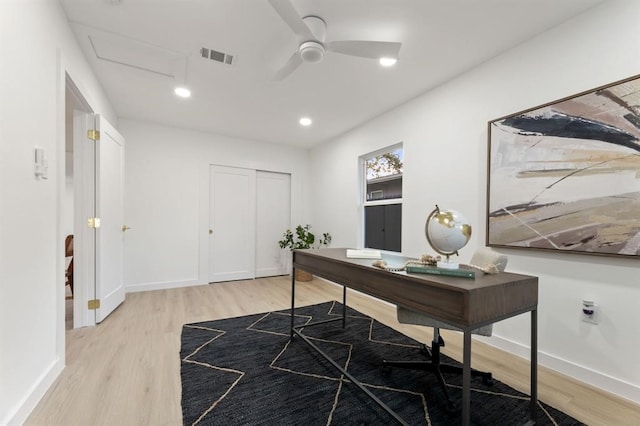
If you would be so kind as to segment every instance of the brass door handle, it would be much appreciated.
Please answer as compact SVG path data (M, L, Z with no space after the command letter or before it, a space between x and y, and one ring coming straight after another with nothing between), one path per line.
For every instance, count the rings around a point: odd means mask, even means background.
M125 232L130 229L131 229L131 228L125 225L122 226L122 231Z
M213 230L212 229L208 229L210 230L208 231L211 236L213 234Z

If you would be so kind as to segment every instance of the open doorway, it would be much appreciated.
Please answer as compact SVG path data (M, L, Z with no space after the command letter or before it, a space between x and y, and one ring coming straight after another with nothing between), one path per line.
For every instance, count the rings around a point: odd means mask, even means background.
M65 326L67 330L81 325L80 318L81 299L75 296L79 287L83 285L75 267L79 263L75 260L77 252L81 245L75 243L75 218L77 210L77 185L73 185L76 180L75 170L80 159L74 155L74 118L81 114L86 115L92 113L92 109L67 73L65 89L65 181L63 198L64 208L64 216L62 220L62 234L65 246Z
M93 216L95 203L94 198L95 187L94 170L95 169L93 148L87 148L87 130L93 121L94 111L67 72L65 78L65 185L62 198L64 206L63 210L61 239L65 240L69 235L73 235L73 292L65 280L65 329L96 325L94 312L87 309L87 301L94 298L95 263L94 259L95 241L94 237L86 228L86 219ZM65 257L65 266L71 261Z
M65 282L67 295L72 296L66 324L72 323L74 328L97 325L124 301L123 264L124 231L130 228L123 225L123 192L124 138L105 118L95 113L67 73L65 83L65 188L61 190L60 200L63 205L60 226L61 244L69 235L73 235L73 289Z

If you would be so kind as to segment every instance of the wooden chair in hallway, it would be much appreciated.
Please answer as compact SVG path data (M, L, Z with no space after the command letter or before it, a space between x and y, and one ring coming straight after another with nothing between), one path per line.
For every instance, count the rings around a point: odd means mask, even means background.
M68 235L65 239L65 259L69 261L65 273L65 288L68 284L70 287L71 293L73 297L73 255L74 251L73 246L73 235Z

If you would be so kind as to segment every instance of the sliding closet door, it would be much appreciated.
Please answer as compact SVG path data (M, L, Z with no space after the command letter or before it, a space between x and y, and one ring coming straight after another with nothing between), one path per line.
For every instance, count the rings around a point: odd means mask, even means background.
M290 174L259 171L256 175L256 212L256 277L263 277L287 274L286 266L288 251L281 250L278 243L286 229L290 227L290 217L291 203L290 199L291 185L291 178Z
M255 277L256 201L256 170L218 166L210 166L209 223L209 282L215 282L246 279L251 279Z

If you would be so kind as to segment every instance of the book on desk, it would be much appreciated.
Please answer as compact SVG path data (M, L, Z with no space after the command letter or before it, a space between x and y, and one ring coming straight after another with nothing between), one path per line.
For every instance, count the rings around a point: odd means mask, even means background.
M382 259L382 254L380 250L366 249L346 249L346 258L372 259Z
M440 268L435 266L419 265L406 265L406 273L426 274L459 277L475 279L475 271L469 269L465 269L461 268L453 269Z

